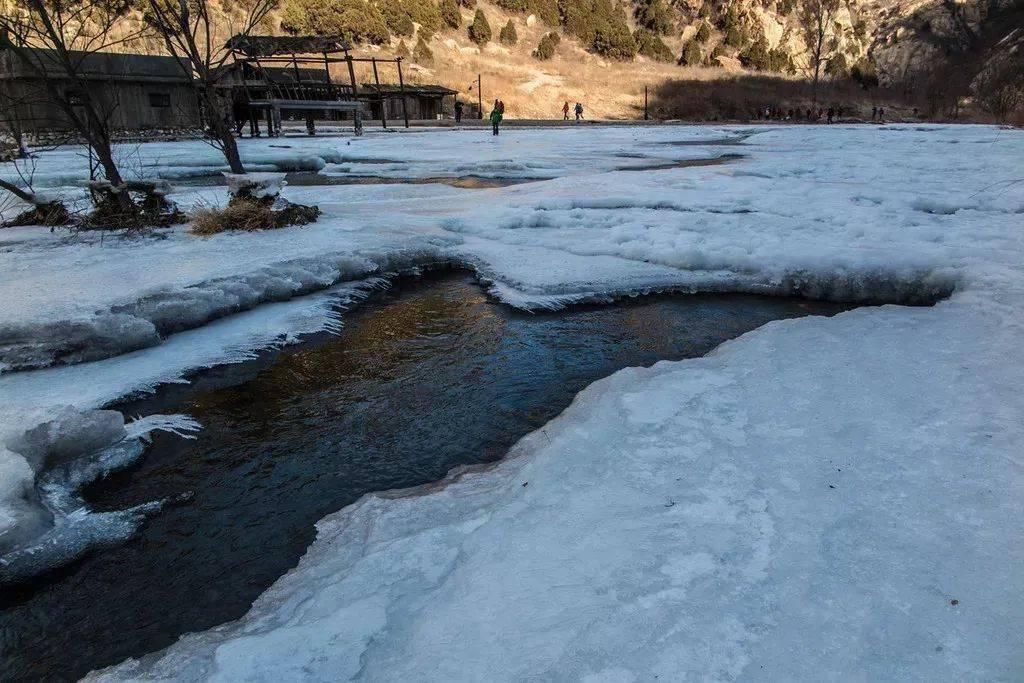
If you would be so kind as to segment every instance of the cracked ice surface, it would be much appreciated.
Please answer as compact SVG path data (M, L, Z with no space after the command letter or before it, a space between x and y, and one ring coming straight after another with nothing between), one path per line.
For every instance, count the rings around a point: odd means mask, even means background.
M670 140L731 138L750 131L685 127L519 131L494 141L446 131L365 138L338 151L363 160L411 159L397 176L467 173L465 165L544 166L553 180L499 189L462 190L441 186L286 187L287 198L319 203L325 215L315 226L272 233L195 238L175 229L163 240L86 244L28 229L4 232L0 268L17 276L0 282L3 328L21 330L24 349L43 338L32 325L124 315L154 329L149 348L102 361L0 377L0 389L17 379L18 397L2 399L5 419L37 414L84 376L90 377L84 404L136 384L126 363L163 379L229 352L206 334L219 325L239 339L257 332L262 303L429 259L453 259L471 264L499 297L527 308L654 289L749 291L883 301L927 299L956 290L949 300L927 309L884 307L767 325L703 358L619 373L586 389L558 420L526 438L501 465L404 497L374 495L321 521L317 540L299 566L275 584L242 620L184 639L163 653L105 672L101 676L231 680L519 680L531 678L595 680L822 679L1013 680L1024 667L1018 635L1024 628L1022 431L1024 364L1024 184L1018 183L1024 140L1020 132L983 127L834 127L759 129L736 150L746 158L721 166L618 172L633 152L662 160L715 155L722 149L663 145ZM178 201L219 201L220 190L180 188ZM255 310L189 332L171 333L253 305ZM323 161L325 172L347 173L343 160ZM295 143L326 150L338 140ZM207 341L184 349L185 334ZM239 305L222 307L234 291Z

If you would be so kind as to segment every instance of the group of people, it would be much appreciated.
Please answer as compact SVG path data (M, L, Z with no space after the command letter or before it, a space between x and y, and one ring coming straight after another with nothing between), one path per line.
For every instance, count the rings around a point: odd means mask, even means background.
M496 136L500 134L500 125L504 119L505 105L501 99L495 99L491 112L488 118L492 126L492 134ZM569 120L569 114L572 110L575 114L575 119L579 121L584 119L584 108L581 102L576 102L574 107L571 108L567 100L562 107L563 120ZM455 120L456 124L461 122L464 110L464 104L457 99L454 106Z
M755 111L755 118L759 120L804 121L812 122L824 120L828 123L832 123L843 116L843 107L829 107L827 110L823 108L791 109L785 110L781 108L769 106Z
M817 122L823 120L830 124L842 118L844 113L844 107L815 108L799 109L784 109L777 107L768 106L754 111L753 118L760 120L798 121ZM877 106L872 108L871 121L884 122L885 109ZM915 107L914 112L915 119L918 115L918 111Z
M583 117L584 108L581 102L576 102L573 108L573 112L575 113L575 121L583 120L584 116ZM562 109L563 116L563 120L569 120L570 106L567 100L565 102Z

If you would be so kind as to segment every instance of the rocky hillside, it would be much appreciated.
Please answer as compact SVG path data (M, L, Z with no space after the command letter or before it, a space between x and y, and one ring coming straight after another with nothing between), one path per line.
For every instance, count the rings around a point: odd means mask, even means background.
M952 116L994 90L1009 93L1008 103L983 109L1024 109L1024 77L1012 73L1020 64L1024 0L604 0L284 0L264 28L275 33L345 34L363 51L407 57L412 81L441 83L459 90L466 101L477 101L476 78L482 77L484 100L503 98L512 117L559 117L563 101L583 101L594 118L635 118L643 109L645 86L654 89L670 81L731 83L749 73L786 79L808 79L818 61L824 88L835 82L860 84L868 111L874 99L901 97L909 113L912 106L933 117ZM239 11L239 0L213 0L226 18Z
M994 56L1013 52L1005 42L1020 22L1021 0L649 0L490 0L291 0L284 0L276 29L285 32L343 33L372 51L409 55L415 80L440 82L459 89L470 102L477 98L470 85L481 74L486 98L501 97L516 116L557 116L562 102L581 100L598 117L635 117L642 107L645 86L656 86L672 79L708 81L756 71L785 78L805 78L814 72L816 42L820 44L820 64L823 82L852 79L868 89L880 83L935 117L952 115L979 85L978 77ZM817 13L824 13L823 32L815 34Z

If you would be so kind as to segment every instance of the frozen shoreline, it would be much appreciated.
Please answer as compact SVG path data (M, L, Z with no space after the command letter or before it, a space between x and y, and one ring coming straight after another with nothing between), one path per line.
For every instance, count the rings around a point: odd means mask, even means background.
M304 561L259 600L245 620L182 640L156 660L109 674L244 678L292 676L432 679L560 677L630 680L658 672L669 678L840 678L866 670L869 678L1009 678L1023 666L1009 639L1024 626L1020 558L1021 464L1013 449L1020 439L1024 281L1021 223L1024 190L978 191L1016 176L1024 141L1019 133L979 127L787 128L761 130L744 144L745 160L729 167L615 173L624 152L707 156L712 150L665 145L687 129L671 128L525 132L496 143L474 141L450 172L536 173L538 165L562 177L543 183L485 191L430 187L295 188L292 198L319 202L327 218L310 231L204 241L175 232L161 245L130 250L147 276L139 292L249 274L274 262L348 250L359 256L420 249L470 260L499 297L521 305L555 306L584 297L671 286L800 288L816 295L891 297L900 285L956 293L931 310L888 308L764 327L699 360L619 373L588 388L561 418L517 446L518 455L487 475L472 475L431 495L390 501L375 496L327 518ZM124 293L94 287L136 272L113 252L10 237L0 262L27 275L9 286L3 325L46 309L68 317L125 304ZM71 378L91 372L110 394L126 381L123 362L145 362L154 374L225 353L213 333L190 357L172 357L178 338L260 318L262 307L166 339L162 345L96 363L0 377L0 385L26 390L0 411L10 426L47 413ZM41 265L66 252L77 298L47 286ZM454 134L440 131L412 154L416 172L437 174L437 156ZM366 147L381 159L395 158L394 144L381 138ZM571 164L561 159L571 141L579 151ZM736 130L707 128L708 140ZM807 655L783 658L798 643Z

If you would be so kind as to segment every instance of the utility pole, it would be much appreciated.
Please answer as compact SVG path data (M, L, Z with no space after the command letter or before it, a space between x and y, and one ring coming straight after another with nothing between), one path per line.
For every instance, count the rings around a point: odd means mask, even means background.
M478 115L481 120L484 118L484 114L482 106L482 86L481 75L478 73L477 93L478 91Z
M644 102L644 119L645 121L649 119L648 110L648 87L649 86L645 85Z

